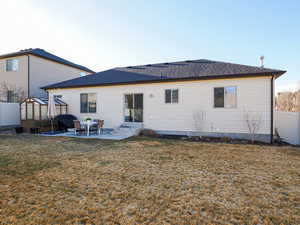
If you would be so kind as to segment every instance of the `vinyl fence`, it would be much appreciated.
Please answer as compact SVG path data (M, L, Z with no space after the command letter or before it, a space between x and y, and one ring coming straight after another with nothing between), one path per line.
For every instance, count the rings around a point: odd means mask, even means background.
M275 126L280 136L285 142L296 145L300 145L300 113L298 112L290 112L276 111L275 114Z
M19 103L0 103L0 128L1 126L20 125L20 107Z

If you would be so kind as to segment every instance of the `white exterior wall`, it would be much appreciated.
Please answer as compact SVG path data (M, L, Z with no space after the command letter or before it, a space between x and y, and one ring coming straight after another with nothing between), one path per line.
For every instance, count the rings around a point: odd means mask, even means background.
M276 111L275 114L275 126L279 134L279 135L285 142L296 145L300 145L300 113L298 112L288 112Z
M0 101L6 101L7 99L6 94L6 88L3 88L3 85L7 86L9 89L14 90L18 90L19 92L23 92L27 94L28 88L28 60L27 56L16 56L18 57L13 57L2 59L0 59ZM6 71L6 61L9 59L18 59L19 61L19 65L18 71Z
M49 60L39 57L30 54L30 78L29 76L30 84L30 96L35 97L46 97L46 92L40 88L44 86L63 81L75 78L80 77L80 72L84 72L87 74L91 74L87 72L70 66L69 66Z
M8 58L0 59L0 101L7 101L6 92L7 90L2 87L5 84L10 90L14 90L20 92L24 92L24 97L28 97L28 85L29 87L29 95L33 97L46 97L46 92L39 87L41 87L55 83L75 78L80 77L80 72L83 72L87 74L91 74L90 73L80 69L59 63L46 59L29 54L29 81L28 78L28 55L17 56ZM19 59L19 66L18 71L6 71L6 59Z
M20 107L19 103L0 103L0 126L19 125L20 125Z
M69 113L74 115L81 119L88 117L103 119L105 120L105 127L112 128L119 126L124 122L123 116L124 108L124 93L144 93L144 127L156 130L175 131L199 131L199 127L194 120L194 112L204 112L204 118L200 131L207 132L238 133L249 133L244 120L244 109L261 114L262 118L261 128L258 133L263 134L270 134L270 78L266 77L263 78L224 79L220 80L189 81L161 83L109 86L49 90L49 94L62 95L62 100L68 104ZM237 86L237 107L232 109L222 108L214 108L214 87L222 87L225 86ZM94 114L80 113L80 93L97 93L97 113ZM165 89L174 89L179 88L179 104L165 104ZM149 97L152 93L153 97Z

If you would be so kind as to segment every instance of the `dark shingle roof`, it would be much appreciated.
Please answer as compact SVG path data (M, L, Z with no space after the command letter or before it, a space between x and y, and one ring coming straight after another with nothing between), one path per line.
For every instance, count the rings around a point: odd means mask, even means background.
M146 74L161 77L159 76L163 76L169 78L189 78L194 77L194 78L206 76L211 76L215 77L221 75L221 76L226 75L249 74L257 73L280 72L279 70L270 69L252 66L215 61L203 59L198 60L190 60L170 63L166 63L150 64L142 66L133 66L131 67L115 68L122 71L139 73L142 74Z
M178 62L166 63L151 64L139 66L120 67L86 76L69 80L44 87L45 89L58 88L92 86L111 85L133 83L158 82L168 81L183 80L208 79L229 78L261 76L265 76L272 75L279 76L286 72L286 71L270 69L258 67L222 62L200 59L202 60L190 60Z
M149 75L139 74L130 72L126 72L113 69L105 71L73 79L50 85L43 87L45 89L54 88L75 87L88 86L107 85L126 83L134 83L139 82L152 81L157 80L157 77Z
M42 49L38 48L33 48L35 49L29 48L31 49L27 49L21 50L17 52L1 55L0 54L0 59L5 58L18 56L30 54L40 57L57 62L63 64L80 69L91 73L93 73L95 72L86 67L76 64L64 59L50 53Z

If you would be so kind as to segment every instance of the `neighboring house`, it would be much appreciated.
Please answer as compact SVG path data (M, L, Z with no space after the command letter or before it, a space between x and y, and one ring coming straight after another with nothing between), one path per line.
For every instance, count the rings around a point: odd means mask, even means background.
M246 113L258 115L261 123L259 127L257 139L268 141L273 141L274 121L273 117L274 101L274 79L285 73L285 71L200 59L178 62L153 64L116 68L91 75L62 82L44 87L51 95L61 95L63 100L68 104L69 112L81 119L88 117L104 119L106 127L111 128L117 127L123 124L135 126L137 125L154 130L161 134L188 135L223 136L242 138L249 138L249 131L245 118Z
M54 55L42 49L37 48L35 49L27 49L12 53L3 55L0 55L0 101L7 102L15 102L27 97L45 97L47 93L41 89L42 86L74 78L93 73L93 71L85 67L78 65Z

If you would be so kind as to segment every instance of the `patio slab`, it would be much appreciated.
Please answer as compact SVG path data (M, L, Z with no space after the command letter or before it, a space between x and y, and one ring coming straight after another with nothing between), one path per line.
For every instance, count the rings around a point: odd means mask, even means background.
M119 134L109 133L107 132L99 135L97 134L90 134L89 136L81 134L82 135L75 135L74 132L67 132L63 133L59 133L49 134L51 133L45 134L37 134L43 136L48 136L65 137L83 138L86 139L97 139L114 140L122 140L130 137L134 135L130 133L131 134L126 133L122 134L118 133Z

